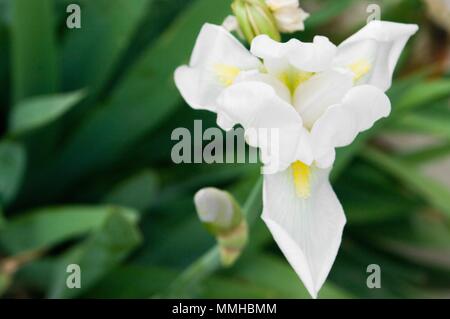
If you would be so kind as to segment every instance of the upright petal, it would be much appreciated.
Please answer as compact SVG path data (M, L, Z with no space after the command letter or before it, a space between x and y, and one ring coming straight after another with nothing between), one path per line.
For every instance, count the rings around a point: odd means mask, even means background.
M303 120L305 127L311 129L315 121L332 105L340 103L344 97L353 86L352 73L344 70L327 70L327 71L315 74L310 79L298 86L294 94L294 106L301 116Z
M264 63L270 73L276 74L282 71L285 67L290 65L302 71L309 72L318 72L323 71L329 68L336 52L336 47L326 37L320 36L314 37L313 43L305 43L296 39L292 39L284 44L273 40L266 35L260 35L253 40L251 47L251 52L256 56L264 60Z
M247 70L257 68L261 65L259 60L255 57L230 33L223 27L207 23L202 28L198 37L191 57L190 64L191 67L196 67L203 66L208 67L219 63L221 64L237 66L240 69Z
M303 127L301 118L291 105L279 97L274 88L266 83L260 82L242 82L233 85L224 91L218 99L218 112L219 116L227 118L231 123L240 123L246 131L246 138L249 145L261 148L264 163L270 162L271 168L277 171L283 170L296 160L301 160L306 163L310 164L312 160L312 154L309 143L309 134Z
M327 110L315 123L311 131L311 139L316 165L322 168L330 167L333 164L336 147L342 147L348 145L354 140L358 133L369 129L378 120L389 115L391 108L390 99L379 89L370 85L361 85L351 89L344 98L341 104L337 104L330 107Z
M309 197L303 198L296 193L293 169L290 167L285 171L272 175L265 175L264 180L263 205L263 213L262 217L281 250L304 284L311 295L316 298L318 293L326 278L336 257L341 241L342 234L346 219L342 208L328 180L329 170L312 169L311 176L311 191Z
M216 99L223 89L232 84L242 71L257 69L262 65L259 59L255 57L235 38L223 27L210 24L205 24L199 34L191 57L189 66L181 66L175 72L175 82L182 96L191 107L197 109L203 109L215 111L216 107Z
M275 91L279 97L288 103L291 103L291 94L287 86L277 78L269 75L269 74L257 72L250 71L248 72L242 72L240 76L236 79L236 83L243 82L260 82L265 83L271 86Z
M363 28L339 45L334 65L349 68L355 73L355 79L358 84L372 84L385 91L391 86L392 76L399 57L407 41L418 29L418 25L397 23L384 21L372 21Z

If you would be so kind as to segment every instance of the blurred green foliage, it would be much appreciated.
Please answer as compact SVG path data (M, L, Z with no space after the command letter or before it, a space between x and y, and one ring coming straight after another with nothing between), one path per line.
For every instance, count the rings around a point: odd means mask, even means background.
M187 61L201 25L206 22L219 23L230 13L230 0L0 0L0 111L1 117L0 166L0 263L34 251L37 255L10 274L0 267L0 294L10 297L74 297L143 298L162 295L180 274L215 244L197 220L192 199L196 190L205 186L227 188L243 205L259 177L259 166L246 164L176 165L170 161L171 131L177 127L192 127L194 119L202 119L204 126L215 126L214 115L192 110L184 104L173 83L173 72L177 66ZM391 298L448 297L450 286L450 191L448 187L424 174L421 167L450 155L450 79L448 75L429 77L429 65L412 71L407 69L415 39L406 50L394 85L389 93L394 109L392 116L359 137L353 145L339 151L332 181L348 217L342 246L330 276L320 294L321 298ZM256 218L250 236L250 243L243 256L231 269L210 272L195 285L181 288L180 296L215 298L308 298L307 292L278 250L261 220ZM339 19L354 11L355 1L305 1L314 7L304 32L295 35L308 41L315 34L323 34L338 42L366 22L365 7L349 28L336 28ZM422 2L418 0L380 1L383 19L422 24L426 19ZM402 134L417 133L437 139L437 144L408 152L397 150L380 142L380 137L393 132ZM66 289L67 264L78 263L83 269L83 289ZM65 28L68 3L79 3L82 9L82 29ZM382 268L382 289L367 289L366 266L377 263ZM256 216L261 208L261 199L248 203L251 216Z

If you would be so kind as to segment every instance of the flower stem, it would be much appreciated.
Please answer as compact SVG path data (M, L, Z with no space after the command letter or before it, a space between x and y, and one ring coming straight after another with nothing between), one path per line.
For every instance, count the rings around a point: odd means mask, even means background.
M220 254L218 245L215 245L184 270L179 277L175 279L168 289L168 297L182 297L191 291L202 281L217 270L221 268ZM254 186L247 199L243 207L243 211L246 215L246 217L249 227L255 222L259 212L260 212L258 203L261 203L262 178L261 176Z

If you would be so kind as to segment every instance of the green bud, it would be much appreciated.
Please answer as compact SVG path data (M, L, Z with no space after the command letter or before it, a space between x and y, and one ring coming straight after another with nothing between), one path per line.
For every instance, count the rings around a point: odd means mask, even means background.
M277 28L274 16L267 5L264 0L235 0L231 6L234 14L238 22L240 28L249 44L257 35L265 34L277 41L281 41L281 36Z
M241 209L232 195L227 192L214 188L203 188L195 194L194 201L198 216L208 231L216 237L219 247L222 263L225 267L232 265L240 255L247 242L248 232L247 224Z

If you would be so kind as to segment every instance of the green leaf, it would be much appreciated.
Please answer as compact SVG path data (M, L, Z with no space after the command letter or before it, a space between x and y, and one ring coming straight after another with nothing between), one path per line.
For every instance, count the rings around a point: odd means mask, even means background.
M109 0L83 0L78 2L82 9L82 28L67 31L62 52L62 78L63 82L62 86L64 90L74 90L89 86L90 95L97 95L98 90L102 88L113 71L122 54L130 43L133 34L146 11L149 0L117 0L113 2Z
M445 157L450 154L450 142L449 142L438 145L435 145L415 151L411 152L401 155L401 160L405 162L410 165L418 165Z
M0 204L8 203L14 199L22 180L24 174L26 163L26 154L22 145L15 142L5 140L0 142Z
M86 94L82 91L77 91L71 93L50 95L37 97L25 100L17 105L12 112L10 122L10 132L13 134L20 134L37 128L45 125L55 120L66 112L80 101Z
M11 9L10 3L13 1L9 0L0 0L0 24L4 23L7 19L7 18L10 13L10 7Z
M82 297L91 298L147 298L156 295L164 289L177 275L177 270L149 265L144 266L138 265L129 265L119 267L107 275ZM132 284L128 284L124 285L124 283L134 283Z
M420 202L411 199L404 195L402 191L398 189L392 181L392 177L367 164L357 162L352 165L352 169L347 172L344 178L340 179L335 183L334 187L345 211L348 222L348 226L355 228L362 224L372 224L394 219L403 219L411 214Z
M68 142L68 147L63 150L62 157L57 165L58 171L64 172L66 183L96 168L103 167L125 154L130 145L150 130L155 128L163 119L168 117L180 103L181 98L174 85L173 76L176 67L187 61L201 26L207 21L220 22L229 13L229 0L198 0L184 12L168 30L161 35L157 42L144 53L142 59L130 68L129 72L117 88L111 98L106 104L100 105L87 117L75 134ZM91 144L92 136L96 136L96 148L92 149ZM80 159L79 154L84 154Z
M51 285L48 294L48 298L72 298L82 293L88 289L115 267L126 258L129 254L141 241L141 236L137 228L135 219L131 219L125 213L118 211L114 211L109 213L99 229L92 234L87 240L73 248L62 257L55 267ZM69 289L66 284L68 274L66 271L67 265L75 264L79 266L81 270L81 289Z
M332 19L338 16L347 9L351 6L354 0L342 0L340 1L336 1L324 3L320 10L315 11L305 22L305 29L307 30L318 27L328 22Z
M385 225L376 229L378 236L369 235L373 242L387 250L413 261L425 265L430 265L436 267L440 267L445 270L448 270L450 266L450 256L448 252L450 249L450 228L446 221L438 218L433 214L425 211L413 215L405 224L404 220L400 226L398 223Z
M265 298L311 298L309 294L302 284L295 272L288 262L278 257L260 253L257 255L248 255L237 263L232 270L225 272L227 276L226 279L240 282L242 286L252 285L265 291ZM326 283L322 288L319 295L320 298L343 298L350 297L350 295L328 283ZM231 290L223 285L222 289L209 285L209 291L205 292L205 297L230 298L238 298L233 296L233 289L240 289L236 286ZM252 295L244 295L240 297L245 297L249 298Z
M435 136L439 138L444 138L450 141L450 116L446 117L441 115L421 114L407 114L394 122L391 128L394 130L406 131L412 133L422 133L429 134Z
M440 79L438 80L430 81L428 82L422 81L409 88L407 92L399 100L394 109L395 112L401 111L401 112L410 110L429 105L430 103L446 98L450 96L450 79Z
M342 244L340 250L329 276L328 281L336 283L340 287L345 287L346 291L362 298L409 298L418 297L414 288L426 280L426 272L413 265L404 262L394 256L390 256L385 253L371 247L370 242L364 241L365 237L361 237L351 240L347 237ZM367 286L367 278L370 273L366 272L367 266L372 264L376 264L380 266L382 272L381 277L381 288L377 289L369 289ZM369 232L371 228L366 228L364 232ZM365 229L361 227L362 232Z
M365 148L361 155L368 161L374 164L380 169L389 173L402 182L404 186L419 195L431 205L440 210L450 218L450 192L447 187L432 179L427 177L419 172L415 167L411 167L399 160L391 156L385 154L372 148Z
M0 231L2 231L5 226L6 222L6 219L5 219L2 207L0 207Z
M9 221L6 226L0 234L0 243L12 254L16 254L25 251L43 249L48 249L67 240L81 236L100 227L111 214L115 212L119 212L133 221L137 219L134 212L128 209L110 206L100 207L72 206L74 207L65 207L41 209L18 217Z
M25 98L32 96L54 93L57 88L57 54L56 50L54 29L53 0L15 0L11 2L13 7L12 32L12 70L14 94L14 101L18 102Z
M140 211L148 209L151 204L155 199L157 184L157 177L154 172L147 170L135 175L115 186L113 190L104 198L103 202L123 206L130 207Z

